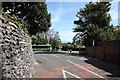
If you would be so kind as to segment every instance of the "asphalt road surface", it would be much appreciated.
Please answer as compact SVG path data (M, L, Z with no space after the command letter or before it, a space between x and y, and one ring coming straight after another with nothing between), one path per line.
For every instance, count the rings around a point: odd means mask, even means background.
M63 52L34 52L35 60L35 64L39 66L36 69L35 67L37 78L54 78L58 79L60 78L64 80L71 80L69 79L78 80L119 80L120 76L120 71L119 67L120 67L118 64L115 64L107 62L93 58L92 58L85 56L80 55L76 52L71 53Z

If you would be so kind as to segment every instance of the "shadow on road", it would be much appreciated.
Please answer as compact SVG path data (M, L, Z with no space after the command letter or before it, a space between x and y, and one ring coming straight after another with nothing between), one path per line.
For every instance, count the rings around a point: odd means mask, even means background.
M111 73L113 75L107 75L105 76L112 77L120 77L120 65L118 64L105 61L97 59L91 58L92 59L85 60L85 62L94 66L107 72Z

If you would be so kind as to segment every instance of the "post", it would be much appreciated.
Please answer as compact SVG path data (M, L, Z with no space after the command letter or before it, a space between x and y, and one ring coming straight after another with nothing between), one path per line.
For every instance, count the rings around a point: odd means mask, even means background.
M93 44L94 47L94 39L92 44Z
M95 57L95 42L94 39L92 45L93 43L93 57Z

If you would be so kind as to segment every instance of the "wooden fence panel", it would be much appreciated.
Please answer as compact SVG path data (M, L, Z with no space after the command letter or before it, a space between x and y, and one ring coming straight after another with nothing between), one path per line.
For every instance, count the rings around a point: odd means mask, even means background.
M110 41L104 42L101 46L89 47L86 48L86 51L89 56L104 60L112 62L115 62L120 63L120 40L116 40L114 41Z

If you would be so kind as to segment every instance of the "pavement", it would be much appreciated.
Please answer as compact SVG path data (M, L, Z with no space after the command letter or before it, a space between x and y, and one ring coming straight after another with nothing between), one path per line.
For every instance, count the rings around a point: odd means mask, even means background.
M35 63L37 66L35 69L35 75L37 75L37 78L46 79L52 79L54 78L59 79L68 80L72 79L79 80L120 80L120 65L118 64L108 62L100 60L93 58L87 56L79 55L77 51L71 52L73 53L68 53L67 51L63 51L61 52L34 52L35 62Z

